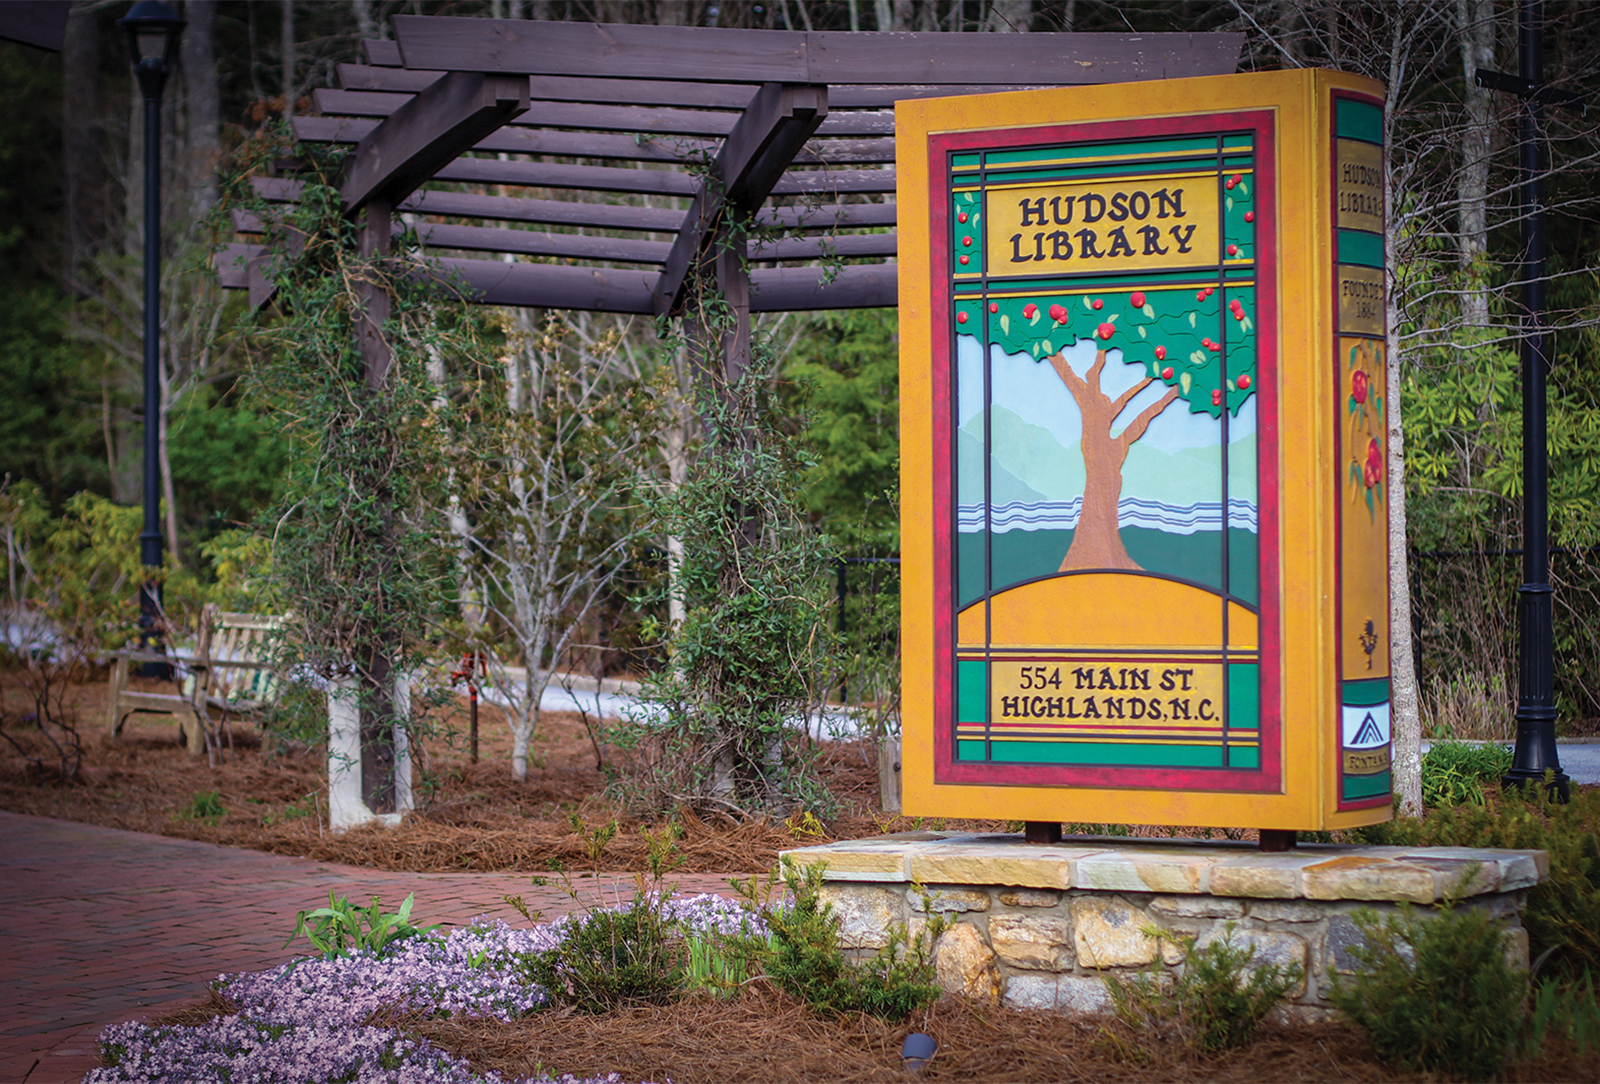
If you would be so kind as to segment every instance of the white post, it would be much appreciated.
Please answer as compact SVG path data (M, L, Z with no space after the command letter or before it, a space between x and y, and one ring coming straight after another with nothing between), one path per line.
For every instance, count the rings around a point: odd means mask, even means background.
M351 828L375 825L386 827L397 827L414 807L411 758L407 733L402 725L395 729L396 812L376 814L365 804L362 795L359 694L358 684L354 677L340 677L329 681L327 697L329 731L327 749L330 828L337 835ZM409 716L411 675L398 675L394 695L397 714L402 718Z

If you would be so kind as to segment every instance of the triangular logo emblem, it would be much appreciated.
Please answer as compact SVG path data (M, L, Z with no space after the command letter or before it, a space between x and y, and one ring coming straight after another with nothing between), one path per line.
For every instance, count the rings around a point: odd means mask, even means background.
M1350 744L1355 747L1360 747L1384 743L1384 735L1372 712L1367 712L1353 740Z

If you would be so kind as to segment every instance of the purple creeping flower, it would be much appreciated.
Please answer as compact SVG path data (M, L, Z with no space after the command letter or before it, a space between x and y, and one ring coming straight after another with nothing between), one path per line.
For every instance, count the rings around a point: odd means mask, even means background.
M164 1084L175 1081L202 1084L237 1082L315 1082L341 1080L370 1084L504 1084L497 1075L474 1075L466 1061L396 1030L365 1027L286 1026L237 1016L217 1018L197 1027L151 1027L138 1023L115 1024L100 1037L108 1066L91 1071L84 1084Z
M573 920L571 916L529 929L513 929L501 921L481 919L442 938L413 938L383 955L359 954L327 960L310 958L262 972L218 976L217 989L240 1005L240 1013L193 1027L152 1027L138 1023L114 1024L100 1036L107 1066L93 1071L84 1084L187 1081L197 1084L300 1084L338 1080L361 1084L506 1084L498 1075L475 1075L466 1061L398 1030L363 1025L378 1010L399 1008L446 1016L492 1017L508 1021L536 1011L546 1001L542 991L516 977L518 956L557 947ZM710 894L665 899L662 913L688 935L766 934L764 922L740 903ZM532 1077L517 1084L623 1084L615 1073L602 1077Z
M519 931L499 921L478 921L439 940L413 938L386 956L359 954L331 959L304 959L269 971L219 977L219 991L234 1000L250 1015L295 1024L358 1024L382 1008L408 1008L445 1015L492 1016L507 1020L527 1014L544 1004L543 992L514 978L513 961L518 954L553 947L559 939L547 925Z

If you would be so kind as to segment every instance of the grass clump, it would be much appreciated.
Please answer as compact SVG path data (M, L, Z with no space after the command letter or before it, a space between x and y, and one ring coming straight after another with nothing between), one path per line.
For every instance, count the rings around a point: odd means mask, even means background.
M176 816L182 819L205 823L214 826L228 814L221 801L219 791L212 791L195 792L189 804L178 811Z
M1512 763L1512 752L1502 745L1468 743L1450 740L1436 741L1423 756L1421 766L1421 786L1424 805L1430 808L1447 808L1468 805L1481 807L1486 804L1485 787L1497 787Z
M1179 945L1184 956L1178 971L1170 976L1154 968L1125 978L1108 974L1106 981L1117 1015L1137 1031L1209 1052L1233 1048L1248 1042L1259 1024L1305 977L1301 965L1257 964L1255 948L1247 944L1235 945L1236 923L1228 922L1222 936L1199 947L1195 938L1152 926L1146 928L1146 935Z
M1600 1048L1600 1002L1591 973L1586 971L1580 981L1564 983L1557 979L1546 979L1539 983L1534 991L1529 1013L1525 1053L1530 1057L1539 1055L1549 1037L1560 1037L1578 1052L1583 1053Z
M329 906L298 912L296 928L285 943L285 948L303 934L324 960L360 953L382 956L410 938L433 936L438 926L422 928L411 923L410 917L415 894L408 895L396 913L383 912L378 897L374 896L369 907L363 908L329 891Z
M1492 917L1480 911L1459 909L1447 902L1436 917L1422 921L1408 908L1382 918L1367 910L1353 916L1366 942L1350 949L1359 966L1351 979L1335 975L1331 996L1335 1006L1366 1033L1378 1057L1407 1070L1443 1072L1474 1081L1494 1078L1512 1052L1524 1022L1528 977L1508 964L1502 930Z

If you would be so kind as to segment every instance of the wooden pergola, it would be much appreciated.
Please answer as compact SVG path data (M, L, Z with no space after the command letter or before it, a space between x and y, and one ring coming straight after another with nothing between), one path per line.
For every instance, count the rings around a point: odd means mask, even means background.
M680 315L699 260L745 325L750 313L896 305L893 106L897 100L1002 90L1223 74L1236 70L1241 34L975 34L807 32L395 16L393 41L365 41L366 63L339 66L340 88L315 91L319 115L294 118L295 133L304 141L352 146L340 192L348 215L365 214L365 249L379 254L403 221L415 225L425 251L468 300L486 304L656 315ZM270 295L259 244L234 245L219 261L225 285L250 289L256 305ZM782 230L784 239L747 249L724 233L731 214ZM284 177L256 179L257 191L271 201L293 201L300 185ZM263 223L243 216L235 222L242 234L260 233ZM481 194L483 188L545 196ZM831 279L816 263L834 257Z
M358 224L362 255L382 258L398 229L413 225L439 277L469 301L486 304L682 317L695 368L729 389L749 367L751 313L897 305L894 104L897 100L1000 90L1222 74L1234 71L1244 38L1237 34L977 34L800 32L396 16L393 41L366 41L367 63L340 66L340 88L315 92L319 115L294 118L300 140L351 146L340 182L343 211ZM395 742L384 736L384 712L362 710L360 728L362 799L374 813L395 809ZM392 356L383 329L393 301L380 287L367 284L358 334L368 390L379 395L390 383ZM230 246L217 263L225 286L248 289L256 306L272 293L266 247L248 242ZM710 328L691 304L696 282L713 283L730 317ZM387 701L387 646L374 643L361 678ZM267 201L293 202L302 188L292 175L254 179ZM782 239L750 247L744 225L753 216L757 225L778 226ZM241 215L234 224L247 237L272 229L271 223Z

